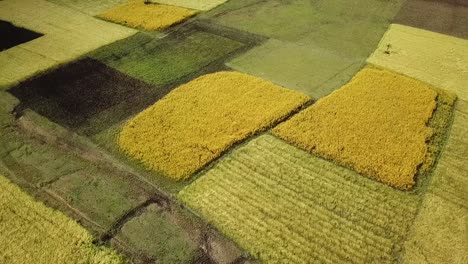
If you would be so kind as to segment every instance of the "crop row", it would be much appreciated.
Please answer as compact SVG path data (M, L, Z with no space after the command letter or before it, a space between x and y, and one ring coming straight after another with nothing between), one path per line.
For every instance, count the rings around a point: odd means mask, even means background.
M236 150L207 172L200 178L179 193L179 198L254 255L266 263L304 263L314 260L327 263L341 263L345 261L356 263L374 262L385 263L392 262L401 248L402 241L415 214L419 199L417 195L400 192L363 177L354 172L313 156L286 143L270 135L263 135Z

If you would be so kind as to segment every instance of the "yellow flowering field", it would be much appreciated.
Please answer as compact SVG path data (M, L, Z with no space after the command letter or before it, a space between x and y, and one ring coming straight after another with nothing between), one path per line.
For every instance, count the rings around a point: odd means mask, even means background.
M115 252L109 248L94 245L92 236L81 226L61 213L51 209L33 199L4 177L0 175L0 263L36 263L40 264L59 263L125 263L124 259Z
M352 168L358 172L400 189L408 189L415 184L415 176L419 166L423 165L426 161L432 163L435 157L429 157L439 150L440 145L436 145L436 150L429 150L426 142L433 138L435 131L428 123L437 107L438 92L425 83L385 70L368 67L362 70L347 84L330 95L320 100L315 104L274 129L274 133L285 140L322 157ZM453 105L455 100L455 96L448 96L447 103L450 106L437 116L443 124L434 124L444 130Z
M144 1L135 0L131 0L126 3L106 11L97 16L105 20L121 24L131 27L147 30L161 30L178 23L196 14L197 11L181 7L159 4L145 4Z
M147 168L162 172L167 176L175 180L186 179L192 174L219 156L232 145L259 131L269 127L303 105L310 100L308 96L280 87L258 78L237 72L218 72L200 77L176 88L165 97L133 118L124 126L119 135L118 142L121 149L130 156L142 162Z

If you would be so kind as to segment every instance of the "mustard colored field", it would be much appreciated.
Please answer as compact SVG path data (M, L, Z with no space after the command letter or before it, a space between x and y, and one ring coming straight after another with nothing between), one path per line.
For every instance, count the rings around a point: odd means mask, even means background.
M97 17L127 26L147 30L160 30L168 27L196 14L196 11L180 7L158 4L145 4L144 1L134 0L130 0L128 3L118 6L104 12Z
M120 133L118 142L122 150L132 157L142 162L147 168L163 172L168 177L175 180L187 179L192 174L217 157L233 144L244 139L258 131L266 129L306 103L310 99L306 96L283 88L261 79L237 72L219 72L205 75L177 88L155 104L139 114L127 123Z
M92 243L93 237L82 227L76 222L68 218L60 212L52 210L41 203L37 202L4 177L0 175L0 236L2 241L0 245L0 263L37 263L41 264L52 263L125 263L124 259L111 249L105 247L97 246Z
M330 95L320 100L315 104L274 129L275 134L300 147L327 159L352 168L358 172L376 179L392 186L402 189L411 188L415 183L415 175L420 165L424 164L429 151L426 143L433 136L434 130L426 125L432 116L437 106L437 92L426 84L385 70L370 68L366 68L361 71L347 84Z

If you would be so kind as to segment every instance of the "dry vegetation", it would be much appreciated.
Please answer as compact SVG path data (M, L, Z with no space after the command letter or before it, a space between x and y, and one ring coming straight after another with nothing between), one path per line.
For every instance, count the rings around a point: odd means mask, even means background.
M205 75L177 88L155 104L136 116L125 125L120 134L118 142L122 150L132 157L143 162L150 169L161 171L169 177L176 180L186 179L193 173L217 157L230 146L256 132L270 126L304 104L310 99L306 96L283 88L261 79L237 72L218 72L213 74Z
M448 107L441 110L442 114L434 124L434 129L427 125L437 105L438 92L425 83L384 70L371 68L365 68L343 87L274 129L274 133L287 141L322 157L352 168L358 172L377 179L383 182L401 189L407 189L415 185L415 176L419 166L429 167L423 163L432 164L441 142L437 142L429 151L426 142L433 138L434 132L444 132L448 121L454 101L454 96L448 95L443 97Z

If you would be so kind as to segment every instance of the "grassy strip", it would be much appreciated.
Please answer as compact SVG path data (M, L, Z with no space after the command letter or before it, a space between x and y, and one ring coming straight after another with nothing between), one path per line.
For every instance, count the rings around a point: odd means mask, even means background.
M109 248L96 246L92 243L93 239L91 235L77 223L68 218L60 212L53 210L34 200L5 178L0 175L0 220L0 234L2 238L0 245L0 262L5 263L67 263L71 262L90 263L123 263L124 259Z
M161 30L178 23L196 14L196 11L180 7L167 5L153 4L146 4L145 1L135 0L131 0L126 3L104 12L97 17L113 22L122 24L131 27L147 30Z
M402 242L416 212L420 198L417 194L399 191L363 177L352 171L311 155L292 146L270 135L264 135L253 140L224 158L193 183L181 191L178 197L200 215L265 263L307 263L311 261L323 263L393 263L401 249Z
M300 147L325 158L354 169L358 172L401 189L409 189L416 183L414 178L419 166L423 166L426 171L433 162L441 142L440 136L445 130L450 112L441 111L432 124L438 128L437 142L428 150L426 142L433 136L434 130L427 125L437 105L436 101L437 93L429 85L385 70L370 68L366 68L359 73L347 84L330 95L320 100L314 105L300 113L287 122L274 129L275 134ZM442 96L448 106L453 105L453 96L449 98Z
M234 72L220 72L212 74L205 75L177 88L155 104L139 114L127 123L120 133L119 144L122 150L132 157L144 163L148 168L165 173L169 177L176 180L187 179L193 173L217 157L233 144L260 130L267 128L305 103L309 100L307 96L288 90L265 81L245 74Z
M422 179L428 176L434 166L446 140L446 136L450 126L455 103L457 98L455 94L433 87L432 87L437 93L437 106L427 124L432 130L432 136L428 139L426 155L424 161L420 166L416 176L417 179Z

